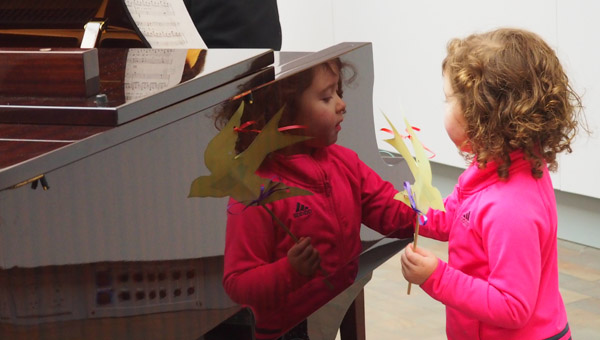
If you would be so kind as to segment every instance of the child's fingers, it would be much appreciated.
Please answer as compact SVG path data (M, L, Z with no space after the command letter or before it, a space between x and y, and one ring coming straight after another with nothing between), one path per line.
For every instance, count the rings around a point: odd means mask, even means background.
M310 238L307 238L303 240L303 244L301 245L302 249L301 253L299 254L299 258L300 258L304 261L310 261L311 257L313 257L316 252L314 248L310 243Z
M405 248L405 250L401 255L401 261L403 272L406 270L411 270L417 265L414 261L414 253L411 248L412 244Z
M421 255L421 254L415 251L413 243L412 243L405 247L405 249L404 253L406 260L407 264L414 265L418 265L420 261ZM420 248L417 248L418 252Z
M320 263L320 256L317 250L310 243L311 239L309 237L303 238L305 237L299 239L299 242L290 249L288 255L294 257L303 262L309 263L311 265L316 262L317 264Z
M299 257L312 271L316 270L320 264L320 255L318 251L310 244L310 237L303 240L307 244L303 245L304 248L302 252Z
M415 265L421 265L429 259L426 258L437 257L432 252L425 248L419 247L415 248L413 244L409 244L405 249L406 257L407 255L407 260L411 263Z
M408 280L412 275L412 274L415 270L416 266L412 263L409 261L407 256L406 251L401 254L401 267L402 275Z
M310 245L310 238L308 237L301 237L297 243L293 246L290 249L288 253L291 256L298 257L302 257L302 256L306 250Z
M309 244L310 245L311 240L310 237L300 237L299 242L298 240L297 246L302 249L306 248Z
M415 249L413 244L409 244L405 249L401 256L402 272L403 276L410 282L416 284L422 284L436 269L438 262L437 257L430 251L424 248L416 247Z
M413 250L413 252L422 256L427 257L434 256L434 254L432 252L425 248L417 247L417 248Z
M405 249L401 256L401 262L404 269L408 271L415 271L418 267L423 265L424 261L424 256L422 255L423 251L422 248L417 247L415 250L413 242L404 248Z
M292 246L288 252L288 258L293 268L302 275L311 277L318 268L320 264L320 255L316 249L312 246L308 237L299 239L297 243Z
M318 252L313 248L313 250L308 259L307 258L307 262L310 268L314 270L315 270L319 267L320 263L320 256Z

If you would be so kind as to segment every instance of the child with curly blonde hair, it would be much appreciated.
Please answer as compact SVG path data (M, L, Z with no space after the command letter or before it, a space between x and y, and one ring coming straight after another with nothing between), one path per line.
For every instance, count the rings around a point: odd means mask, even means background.
M446 212L431 210L427 213L428 221L420 230L420 235L448 242L449 259L447 264L425 249L408 246L401 257L403 275L409 282L420 285L425 292L446 305L448 339L571 339L564 303L559 291L557 260L557 217L555 196L549 172L557 167L556 154L571 150L571 142L577 132L581 101L573 89L554 51L536 34L524 30L503 28L450 41L442 67L446 100L445 127L449 136L461 153L471 164L461 175L453 192L445 201Z

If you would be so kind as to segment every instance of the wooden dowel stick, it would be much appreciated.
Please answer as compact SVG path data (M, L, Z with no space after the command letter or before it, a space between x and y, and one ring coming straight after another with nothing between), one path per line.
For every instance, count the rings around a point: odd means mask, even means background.
M413 250L416 250L417 246L418 237L419 233L419 215L417 214L415 226L414 243L413 241L414 247L413 245ZM409 282L408 284L407 295L410 295L411 289L411 283Z
M272 217L286 232L294 241L296 243L300 242L299 241L299 240L289 229L271 210L264 205L261 205Z

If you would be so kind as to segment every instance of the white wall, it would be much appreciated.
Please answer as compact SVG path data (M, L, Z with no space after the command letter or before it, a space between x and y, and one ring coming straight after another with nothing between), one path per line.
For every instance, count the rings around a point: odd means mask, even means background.
M557 0L557 42L559 55L566 67L576 90L582 97L588 122L593 132L592 136L579 137L574 145L572 154L566 154L562 157L559 170L560 178L560 190L600 198L600 180L597 179L600 174L600 48L599 42L600 22L597 17L600 12L600 2L585 0ZM596 209L600 210L600 203Z
M557 51L575 87L583 96L587 120L595 135L581 135L574 146L574 154L561 156L558 173L553 175L555 188L568 192L600 198L600 181L593 180L600 172L600 137L600 89L597 85L600 78L600 46L597 42L600 23L596 16L600 11L600 2L585 0L504 0L501 5L496 1L466 0L444 1L348 0L280 0L279 5L283 34L282 50L315 51L342 41L368 41L373 43L375 75L374 96L374 110L376 129L387 126L379 111L391 115L397 127L403 127L402 117L406 116L412 125L422 128L420 135L425 144L437 153L434 162L465 168L465 162L457 153L454 146L447 137L442 124L443 98L441 75L441 62L445 55L445 46L449 39L504 26L526 28L539 34ZM380 140L380 148L393 150Z
M596 17L600 10L600 1L584 0L506 0L501 2L486 0L440 0L418 1L387 0L278 0L283 36L282 51L316 51L343 41L368 41L373 43L375 81L374 88L374 114L376 131L387 126L379 112L383 111L391 117L397 127L403 127L402 117L407 117L411 124L421 128L420 137L425 144L436 152L435 162L453 167L465 168L465 164L446 135L442 124L443 102L441 62L445 55L445 46L449 39L504 26L525 28L540 34L557 52L577 92L583 96L586 118L593 135L580 134L574 145L572 154L561 155L558 173L552 175L556 190L559 213L559 237L600 248L600 198L600 128L600 46L599 42L600 22ZM392 150L387 144L381 142L385 135L379 133L379 148ZM447 171L433 175L451 177L459 172Z

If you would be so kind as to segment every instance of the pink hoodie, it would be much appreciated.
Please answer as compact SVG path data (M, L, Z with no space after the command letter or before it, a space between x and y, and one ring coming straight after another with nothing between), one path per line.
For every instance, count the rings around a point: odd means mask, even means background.
M532 176L529 162L523 158L523 152L515 152L511 154L512 161L508 180L502 180L498 177L495 164L488 164L484 170L472 165L461 175L453 193L445 199L446 212L430 210L427 215L428 223L420 229L420 235L449 242L449 263L441 261L433 274L421 286L425 292L446 305L448 339L545 339L560 333L567 323L567 315L559 290L557 262L557 218L555 197L550 177L546 167L542 179L536 179ZM559 339L569 339L569 333Z

